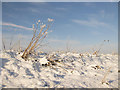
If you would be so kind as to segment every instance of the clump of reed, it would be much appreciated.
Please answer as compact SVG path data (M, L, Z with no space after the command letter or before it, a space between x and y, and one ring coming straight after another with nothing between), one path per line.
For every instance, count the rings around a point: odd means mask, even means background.
M35 49L39 47L42 42L46 37L48 33L48 30L52 24L52 22L55 20L48 18L48 24L47 25L42 23L39 19L38 21L35 26L35 24L33 24L33 36L29 44L25 50L24 51L22 57L23 59L27 59L29 55L33 53L35 50Z

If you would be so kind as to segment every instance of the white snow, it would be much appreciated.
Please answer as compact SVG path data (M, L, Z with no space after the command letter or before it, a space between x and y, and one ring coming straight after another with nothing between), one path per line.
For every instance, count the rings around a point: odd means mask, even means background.
M54 54L53 60L55 60L59 59L61 61L59 62L54 62L58 65L53 65L45 67L41 65L44 64L48 63L47 56L48 55L41 55L40 57L34 58L38 60L33 62L33 59L26 61L25 60L21 58L22 53L20 53L20 54L14 51L7 51L5 52L0 53L1 56L2 54L2 69L1 73L2 79L2 87L7 88L44 88L42 87L51 88L117 88L118 86L118 55L106 54L102 54L96 57L95 55L89 54L83 54L83 57L79 56L81 55L77 53L59 53L55 52L50 54L52 55ZM102 84L102 81L106 73L108 73L106 77L105 78L105 83Z
M41 65L44 64L48 63L48 59L47 61L46 57L42 57L44 58L40 58L39 61Z

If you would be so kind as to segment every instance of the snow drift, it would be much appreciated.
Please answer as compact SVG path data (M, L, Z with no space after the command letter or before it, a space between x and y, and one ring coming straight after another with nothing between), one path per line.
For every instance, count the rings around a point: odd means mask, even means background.
M48 55L48 54L43 53L39 53L37 57L33 58L28 58L30 59L26 61L21 57L22 53L23 52L19 53L15 51L9 51L8 49L8 51L0 53L1 56L2 54L2 68L1 70L2 82L1 86L4 88L44 88L42 87L49 88L117 88L118 86L118 55L106 54L101 54L98 56L97 56L90 54L82 54L82 56L78 53L69 53L71 52L66 53L62 53L54 52ZM52 60L56 61L51 65L48 65L49 63L48 59L49 55L52 56Z

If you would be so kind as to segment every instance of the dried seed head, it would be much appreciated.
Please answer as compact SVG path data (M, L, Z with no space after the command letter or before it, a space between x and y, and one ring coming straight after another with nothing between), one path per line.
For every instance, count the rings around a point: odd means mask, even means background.
M47 25L45 24L43 25L39 26L42 28L43 28Z
M40 20L38 20L38 23L40 23Z
M48 17L48 22L52 22L54 20L49 18Z

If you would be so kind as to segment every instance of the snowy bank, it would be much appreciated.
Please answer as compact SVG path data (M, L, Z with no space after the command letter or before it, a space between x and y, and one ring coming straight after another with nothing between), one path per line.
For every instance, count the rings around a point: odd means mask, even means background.
M6 51L8 52L0 53L1 56L2 54L2 69L1 73L2 79L2 87L7 88L44 88L42 87L49 88L117 88L118 86L118 55L104 54L97 56L90 54L84 54L81 56L80 54L76 53L56 53L58 52L51 53L53 61L54 60L56 60L53 65L45 66L49 62L47 58L49 56L46 54L38 54L40 55L36 58L29 58L28 62L21 58L22 53L18 53L14 51Z

